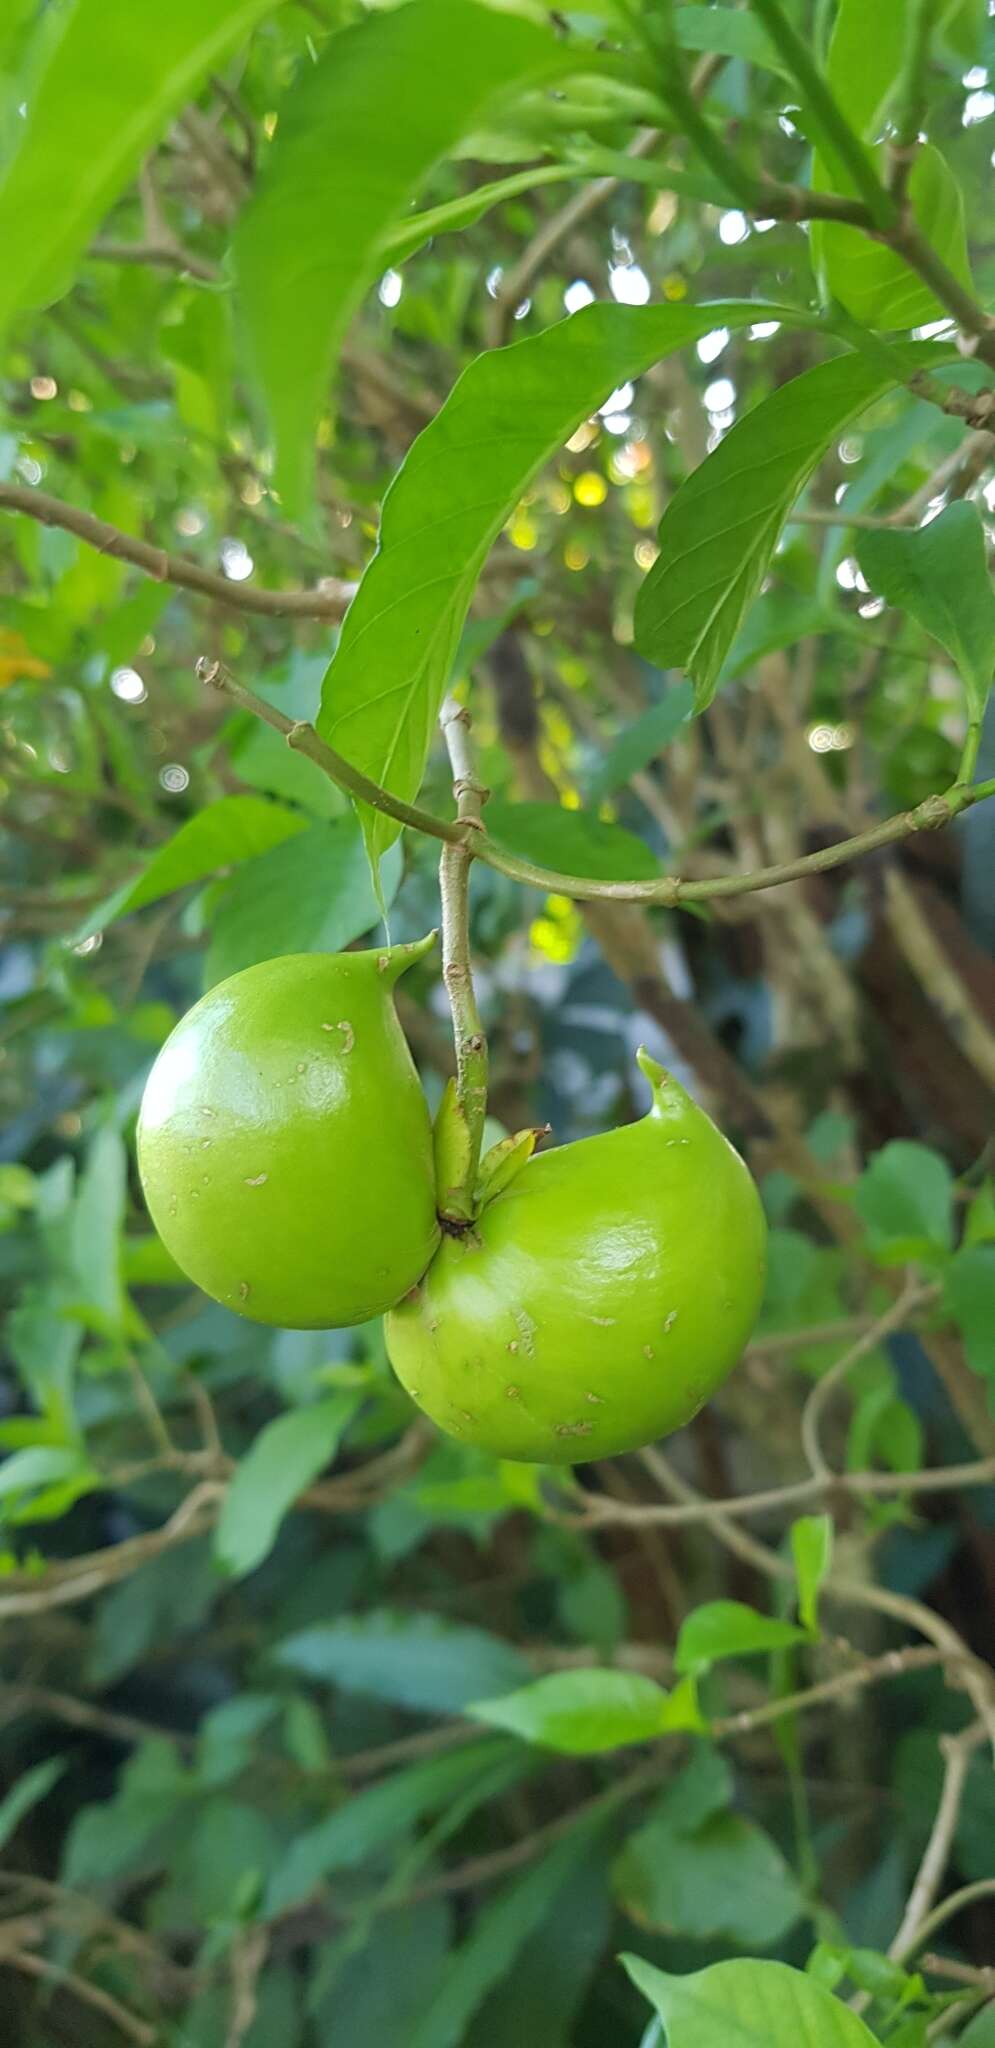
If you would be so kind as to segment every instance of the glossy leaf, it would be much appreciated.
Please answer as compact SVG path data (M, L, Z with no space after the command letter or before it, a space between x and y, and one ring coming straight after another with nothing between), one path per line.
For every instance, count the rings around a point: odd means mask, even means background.
M486 823L489 836L500 846L524 858L557 871L604 880L654 878L660 874L659 862L644 842L618 825L603 822L588 811L569 809L547 801L521 802L495 801L487 806Z
M509 1687L520 1683L528 1668L517 1650L482 1629L447 1623L433 1614L383 1611L314 1627L279 1644L273 1655L282 1667L353 1692L369 1695L415 1711L460 1712L488 1686Z
M680 1629L675 1652L674 1669L681 1673L701 1672L725 1658L772 1651L806 1640L806 1631L791 1623L763 1614L735 1600L716 1600L696 1608L687 1616Z
M351 815L310 826L241 867L215 899L211 922L211 940L205 965L205 988L260 960L284 954L341 950L380 923L381 910L364 854L361 832ZM389 907L401 879L400 856L393 851L380 872L384 907Z
M750 1960L721 1962L691 1975L673 1976L629 1953L619 1958L631 1979L657 2011L665 2024L667 2048L738 2048L819 2048L875 2048L875 2038L860 2018L807 1975L779 1962Z
M381 242L403 214L426 174L475 125L492 99L508 87L555 77L576 63L550 35L535 24L462 0L420 0L420 4L376 14L330 38L316 62L306 61L282 106L275 141L235 237L236 276L249 342L276 438L278 487L292 513L305 508L311 489L314 438L333 364L348 321L382 263Z
M246 1456L240 1461L226 1495L216 1533L216 1554L223 1567L235 1577L254 1570L270 1552L283 1519L297 1497L334 1458L339 1442L358 1405L357 1392L333 1393L322 1400L279 1417L262 1429Z
M607 749L597 768L587 781L585 791L586 801L593 807L620 788L637 772L648 766L679 733L682 727L691 717L694 709L693 690L688 682L680 681L668 686L661 700L632 722Z
M818 1628L818 1599L820 1588L831 1566L834 1526L831 1517L826 1514L799 1518L791 1525L790 1538L799 1591L798 1602L800 1619L805 1629L814 1630Z
M918 531L872 531L861 535L856 554L870 587L897 608L905 611L946 650L958 668L968 700L971 719L980 720L995 676L995 592L992 587L985 530L975 505L956 501Z
M660 1733L667 1695L653 1680L639 1673L592 1669L553 1673L501 1698L478 1699L467 1710L474 1718L565 1754L593 1754L649 1739Z
M253 795L234 795L218 798L191 817L154 853L139 876L126 882L91 913L73 936L76 944L119 918L216 873L220 869L240 864L305 830L308 820L288 807Z
M659 666L685 668L694 680L696 708L701 711L711 700L734 638L767 573L780 533L793 504L836 437L895 381L878 361L851 354L832 359L787 382L733 426L711 455L689 476L668 505L658 529L659 556L637 594L634 635L639 652Z
M130 0L81 0L62 11L61 35L49 47L47 61L34 83L17 146L0 183L0 241L5 255L0 276L0 332L20 309L43 305L67 289L86 242L179 106L189 99L204 76L272 5L272 0L171 0L167 7L139 14Z
M378 548L343 624L338 647L325 679L318 730L330 744L397 796L416 797L475 584L489 549L537 471L614 389L712 328L750 325L764 314L756 302L721 302L705 307L635 307L591 305L559 324L512 346L480 356L463 373L440 412L417 438L384 499ZM363 816L370 856L377 860L398 836L398 825L379 814Z

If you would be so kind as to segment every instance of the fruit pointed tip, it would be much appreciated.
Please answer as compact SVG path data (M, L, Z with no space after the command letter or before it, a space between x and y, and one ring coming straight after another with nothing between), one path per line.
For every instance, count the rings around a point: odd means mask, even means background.
M644 1046L640 1046L636 1053L636 1062L644 1076L649 1083L655 1097L671 1078L668 1072L652 1056Z
M387 948L378 955L378 967L392 986L400 976L429 953L437 942L438 932L434 928L421 939Z

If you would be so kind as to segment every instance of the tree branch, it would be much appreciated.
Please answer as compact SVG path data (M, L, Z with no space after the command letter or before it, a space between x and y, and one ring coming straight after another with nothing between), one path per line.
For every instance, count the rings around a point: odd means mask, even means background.
M961 811L995 793L995 779L968 787L956 786L944 795L931 795L913 810L897 815L847 839L791 861L744 873L690 880L668 875L655 880L602 882L546 870L485 840L474 845L475 856L499 871L530 886L582 900L615 900L676 907L683 903L739 896L826 871L923 831L945 826Z
M314 761L337 786L356 799L387 815L432 837L460 846L466 843L469 831L465 824L440 818L420 808L393 797L325 743L309 723L292 720L239 682L224 665L201 656L196 665L196 673L205 684L218 690L241 708L248 710L282 735L290 746Z
M154 580L189 589L235 610L266 615L341 620L354 592L354 585L329 579L326 589L272 591L234 582L181 556L172 555L137 537L126 534L96 516L31 487L0 483L0 507L23 513L45 525L65 529L101 553L132 564Z

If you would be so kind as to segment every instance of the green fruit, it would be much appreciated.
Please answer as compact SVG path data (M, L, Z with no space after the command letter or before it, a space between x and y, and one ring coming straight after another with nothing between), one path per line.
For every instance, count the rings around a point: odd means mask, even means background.
M416 1403L446 1432L507 1459L573 1463L633 1450L685 1424L733 1368L754 1325L764 1288L766 1227L756 1188L744 1163L703 1111L643 1052L638 1059L654 1090L652 1111L638 1123L532 1158L484 1207L470 1231L445 1237L423 1280L386 1319L387 1350L397 1375Z
M218 984L181 1020L160 1052L146 1084L138 1126L138 1162L147 1203L160 1236L184 1272L211 1297L256 1321L300 1329L358 1324L383 1312L421 1278L438 1244L429 1113L391 998L397 977L432 944L435 935L417 944L376 952L288 956L260 963Z

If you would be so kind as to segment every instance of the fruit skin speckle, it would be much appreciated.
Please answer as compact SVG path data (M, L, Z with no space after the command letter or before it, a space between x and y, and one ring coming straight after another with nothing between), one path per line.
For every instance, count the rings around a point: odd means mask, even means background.
M645 1055L639 1060L653 1087L652 1111L636 1124L533 1157L477 1218L470 1238L445 1236L412 1304L401 1302L385 1319L386 1347L396 1374L427 1414L444 1430L469 1407L475 1419L459 1435L507 1460L576 1463L636 1449L683 1426L734 1367L756 1322L764 1287L766 1227L757 1191L745 1164L701 1108ZM515 1345L520 1398L509 1398L507 1370Z
M429 941L384 952L286 956L259 964L217 985L181 1020L161 1051L147 1082L137 1130L139 1167L150 1214L167 1248L187 1275L208 1294L253 1320L290 1328L340 1327L370 1320L408 1292L421 1277L438 1244L429 1112L394 1007L393 986L401 972L426 951ZM210 1184L202 1200L190 1185L190 1150L199 1158L210 1147Z

